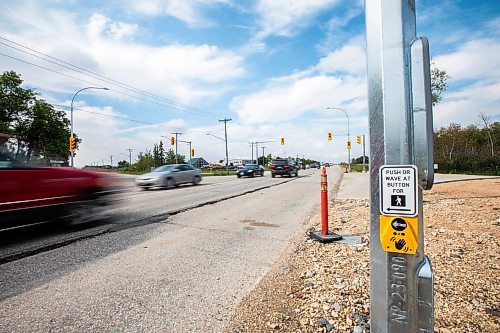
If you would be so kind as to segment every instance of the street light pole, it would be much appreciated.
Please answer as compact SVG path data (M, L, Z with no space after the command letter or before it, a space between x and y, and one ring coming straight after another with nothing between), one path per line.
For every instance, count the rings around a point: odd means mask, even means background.
M189 152L187 156L189 157L188 164L191 165L191 153L192 143L191 141L187 141L179 140L179 142L181 142L189 144Z
M345 113L345 114L347 118L347 131L348 141L350 141L350 131L349 116L347 112L344 109L336 107L328 107L325 109L332 109L339 110ZM348 146L348 169L350 173L351 171L351 162L350 153L350 149Z
M90 89L105 90L109 90L109 89L104 87L100 87L88 86L90 87L86 87L79 90L73 95L71 102L70 112L71 132L71 137L72 139L74 134L73 115L73 104L74 100L78 93L79 93L84 90ZM74 151L72 150L70 151L71 157L71 167L75 166L74 165Z
M229 175L228 162L228 150L227 133L227 122L232 120L229 118L225 118L221 120L218 121L220 122L224 122L225 134L225 139L226 157L226 174Z
M226 163L227 161L226 166L228 163L227 146L227 136L226 134L226 139L224 139L210 133L207 133L205 134L216 138L220 140L225 142L226 148ZM228 173L228 166L227 168L227 175Z

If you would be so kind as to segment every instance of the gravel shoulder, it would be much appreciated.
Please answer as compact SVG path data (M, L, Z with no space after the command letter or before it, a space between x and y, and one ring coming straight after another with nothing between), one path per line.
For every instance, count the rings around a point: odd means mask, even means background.
M304 233L292 240L284 253L255 289L240 302L224 331L225 333L250 332L369 332L369 199L342 199L329 201L330 230L342 234L360 235L364 243L356 245L336 244L321 244L310 240L306 235L307 230L320 230L320 214L313 215L303 226ZM429 191L424 192L424 215L426 252L432 263L435 276L435 332L500 332L500 326L500 236L500 178L476 180L437 184Z

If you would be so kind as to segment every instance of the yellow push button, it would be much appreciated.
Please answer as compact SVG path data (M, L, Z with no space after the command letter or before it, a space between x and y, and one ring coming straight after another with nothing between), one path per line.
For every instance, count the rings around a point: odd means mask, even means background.
M384 251L389 252L393 252L405 254L415 254L418 246L418 217L413 217L391 216L380 215L380 240Z

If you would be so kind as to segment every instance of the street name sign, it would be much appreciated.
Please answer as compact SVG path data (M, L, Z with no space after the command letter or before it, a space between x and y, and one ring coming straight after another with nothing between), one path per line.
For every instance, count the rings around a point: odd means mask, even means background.
M417 183L417 167L413 165L384 165L380 167L379 179L380 189L380 214L388 216L408 216L413 217L418 215L418 207L417 196L418 192Z

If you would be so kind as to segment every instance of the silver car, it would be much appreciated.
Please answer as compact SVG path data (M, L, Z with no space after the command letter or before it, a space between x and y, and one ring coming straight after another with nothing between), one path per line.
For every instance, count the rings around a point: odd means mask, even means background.
M191 183L194 185L198 184L202 178L201 171L187 164L173 164L171 165L163 165L153 170L152 172L141 175L136 178L136 184L143 189L146 190L152 187L158 186L168 188L174 187L180 184L187 183Z

